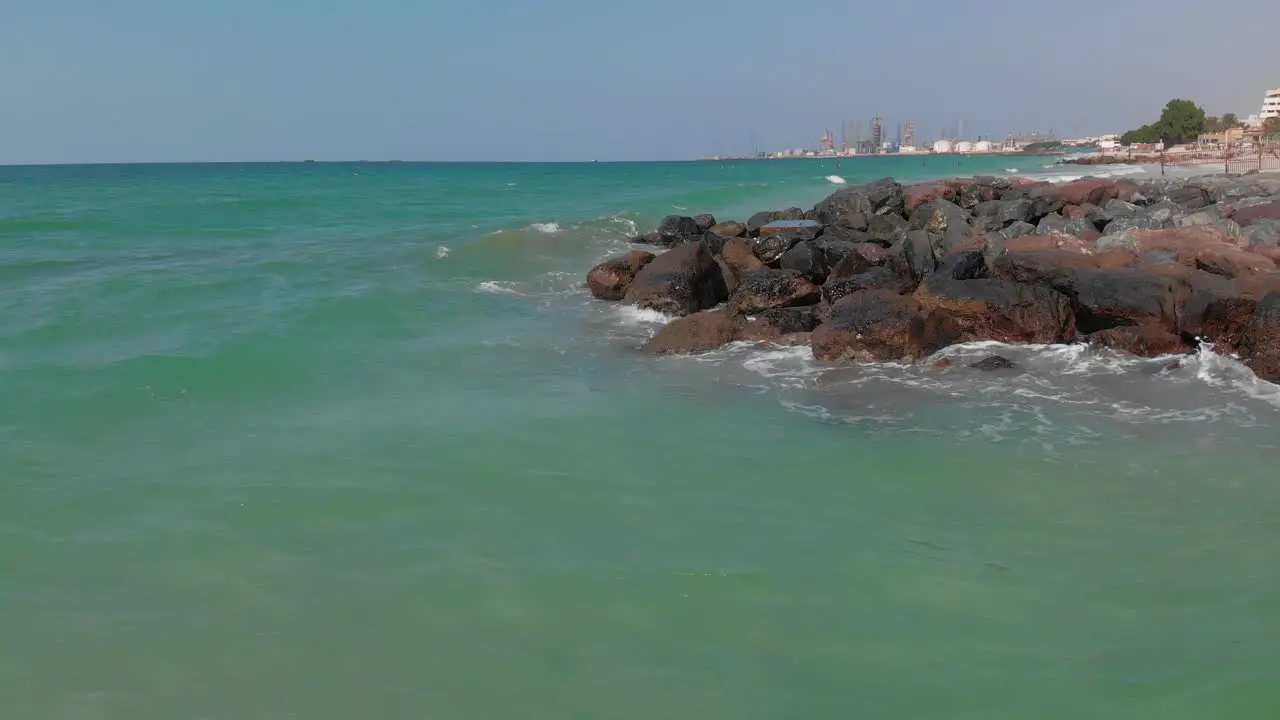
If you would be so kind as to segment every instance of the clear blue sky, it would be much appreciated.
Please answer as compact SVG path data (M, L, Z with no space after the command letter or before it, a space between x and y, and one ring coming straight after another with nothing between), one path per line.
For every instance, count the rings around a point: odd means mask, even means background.
M912 118L926 137L961 119L972 134L1039 128L1070 135L1117 131L1154 119L1163 103L1175 95L1194 99L1211 112L1256 113L1264 88L1280 86L1280 1L1260 0L1209 3L1180 0L1071 3L1018 0L929 1L779 0L542 0L2 0L0 9L0 163L317 159L514 160L667 159L747 152L753 135L762 149L815 145L822 128L882 112L892 124Z

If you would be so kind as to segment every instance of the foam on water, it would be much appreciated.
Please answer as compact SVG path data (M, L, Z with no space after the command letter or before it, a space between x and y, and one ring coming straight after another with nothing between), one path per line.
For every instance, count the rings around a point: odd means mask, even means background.
M448 257L451 251L449 247L441 245L442 246L437 247L435 255L439 258L443 259Z
M659 328L675 319L675 317L654 310L642 308L630 305L613 305L612 309L620 324L633 327L640 326L655 332Z
M529 227L538 232L545 234L555 234L563 231L562 226L554 222L548 223L532 223Z
M830 175L825 178L831 183L834 184L838 184L842 185L846 183L845 179L837 175Z
M520 295L521 293L514 287L515 283L504 281L495 281L491 280L481 282L475 287L476 292L486 294L509 295Z

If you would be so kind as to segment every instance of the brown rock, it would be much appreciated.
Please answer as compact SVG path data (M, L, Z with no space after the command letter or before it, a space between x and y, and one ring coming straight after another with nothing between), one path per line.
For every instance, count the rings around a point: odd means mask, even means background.
M1229 278L1277 272L1276 264L1268 257L1243 250L1233 246L1223 246L1213 245L1202 249L1195 255L1195 264L1199 269Z
M625 303L673 315L687 315L715 305L728 296L724 275L703 241L696 241L683 244L656 257L638 272L623 298Z
M633 251L622 257L610 259L594 267L587 275L587 284L593 296L599 299L615 301L623 299L634 278L641 269L656 257L653 253L642 251Z
M711 234L726 238L737 238L746 236L747 229L745 224L737 221L727 221L713 225L706 231Z
M1067 297L1053 290L996 279L953 280L946 278L932 278L916 291L915 296L925 311L937 311L954 322L954 332L960 336L952 342L980 340L1050 344L1071 340L1075 333L1074 317ZM940 318L934 321L943 326Z
M1246 248L1247 252L1265 257L1269 259L1280 267L1280 247L1261 244L1253 244Z
M733 238L725 241L720 254L724 261L739 277L743 274L766 268L765 264L755 255L750 242L739 238Z
M1117 198L1125 202L1132 203L1134 199L1142 194L1140 186L1135 181L1122 179L1115 182L1115 187L1117 194Z
M1181 283L1175 279L1134 269L1090 270L1076 273L1072 279L1070 290L1076 305L1076 322L1081 332L1090 333L1125 325L1154 325L1172 333L1178 330L1177 307Z
M855 243L853 246L853 251L862 257L871 265L884 265L888 258L888 250L883 246L873 243Z
M645 347L648 352L656 354L705 352L716 349L738 339L743 329L744 321L723 310L711 310L700 312L674 320L658 331Z
M1063 207L1061 214L1068 219L1080 219L1086 217L1086 211L1082 206L1069 204Z
M739 314L753 314L772 309L816 304L821 300L820 288L795 271L766 268L741 275L738 285L729 300L729 311Z
M835 362L852 360L869 362L874 361L897 361L911 356L911 327L919 309L919 303L912 297L898 295L890 291L869 290L855 293L841 299L832 306L829 319L812 333L811 342L815 359Z
M1186 352L1188 349L1180 337L1169 332L1163 327L1151 325L1117 327L1093 333L1088 339L1090 343L1143 357L1151 357Z
M1232 282L1218 276L1198 271L1187 278L1188 289L1182 312L1181 334L1189 340L1204 340L1228 349L1237 346L1256 309L1258 298L1245 293Z
M950 368L952 361L949 357L943 357L936 360L932 365L933 369L938 370L944 370Z
M1058 194L1065 203L1078 206L1091 204L1101 207L1111 200L1116 199L1118 192L1115 181L1095 178L1086 178L1066 183L1058 187Z

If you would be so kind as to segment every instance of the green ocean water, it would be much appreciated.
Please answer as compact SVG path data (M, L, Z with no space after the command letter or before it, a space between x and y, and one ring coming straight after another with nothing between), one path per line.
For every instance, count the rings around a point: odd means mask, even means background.
M581 286L584 271L670 212L712 212L724 220L769 207L808 206L834 188L826 179L1052 172L1043 158L881 158L832 161L551 165L311 164L0 168L0 717L20 719L329 718L1260 718L1280 715L1279 392L1208 349L1176 367L1065 348L1003 348L1024 368L1012 376L901 367L823 368L797 350L743 345L702 357L650 359L636 350L662 319L593 301ZM960 358L991 352L981 345L952 351Z

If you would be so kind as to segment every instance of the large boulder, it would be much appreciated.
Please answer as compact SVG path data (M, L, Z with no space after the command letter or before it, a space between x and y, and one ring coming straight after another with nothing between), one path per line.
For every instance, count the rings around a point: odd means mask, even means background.
M1153 325L1172 333L1178 330L1178 302L1180 283L1175 279L1143 270L1125 269L1087 270L1075 273L1071 279L1070 292L1076 304L1076 323L1082 333L1091 333L1120 326Z
M1188 340L1209 342L1224 348L1232 348L1238 345L1258 304L1258 298L1239 291L1234 283L1218 276L1198 271L1188 278L1186 296L1182 309L1180 325L1181 335Z
M1181 263L1191 268L1198 268L1231 278L1273 272L1277 269L1275 263L1267 257L1249 252L1241 247L1229 231L1218 226L1208 225L1149 231L1136 231L1130 234L1142 252L1161 251L1171 253Z
M753 314L770 309L817 304L821 298L820 288L795 271L787 270L764 269L742 275L737 286L729 300L729 311L739 314Z
M710 229L717 224L715 217L711 214L699 214L693 218L699 234L703 234L709 232Z
M997 199L997 190L989 185L982 182L974 181L972 182L959 182L958 191L954 201L961 208L971 212L980 203Z
M929 233L923 230L913 230L907 232L904 237L889 250L889 258L886 265L899 276L911 279L918 283L932 274L937 265L937 260L934 253L933 240Z
M812 282L820 284L824 281L831 268L825 264L824 254L814 245L814 241L804 241L797 243L782 256L779 263L781 269L794 271Z
M1260 378L1275 383L1280 383L1280 292L1271 292L1264 296L1260 301L1252 316L1241 343L1240 351L1246 363Z
M745 324L744 320L722 309L699 312L685 317L675 319L659 330L645 346L646 351L656 354L707 352L739 339Z
M1263 203L1255 204L1234 211L1233 219L1241 225L1247 227L1264 220L1280 221L1280 199Z
M905 278L884 266L871 266L853 274L837 275L834 271L822 286L822 296L824 301L832 304L844 297L863 290L882 290L898 294L908 294L915 289L916 283L909 278Z
M918 356L920 351L913 342L911 325L918 320L919 304L914 298L880 290L864 290L842 298L832 306L828 319L812 333L811 341L814 357L820 360L835 362L852 360L868 362L877 361L895 361Z
M1140 200L1145 200L1143 195L1141 186L1132 180L1122 179L1115 182L1115 186L1118 200L1128 203L1138 204Z
M913 215L917 209L926 204L938 200L953 200L958 196L957 188L954 183L947 181L936 181L927 183L913 185L903 188L904 202L904 212L909 216Z
M686 238L701 234L702 230L700 230L694 218L690 217L672 215L664 218L659 225L657 232L665 244L670 244L681 241Z
M915 296L924 311L939 313L954 323L953 342L979 340L1049 344L1067 341L1074 337L1075 327L1070 301L1062 294L1046 288L1029 286L998 279L956 280L936 275L916 290Z
M1166 199L1187 209L1200 209L1213 203L1210 192L1202 187L1193 185L1187 185L1172 189L1165 194Z
M778 263L786 252L799 242L812 240L817 237L819 230L812 228L790 228L767 234L761 234L753 240L753 250L758 258L768 265L772 265Z
M737 221L725 221L710 226L706 232L726 239L742 237L747 234L747 228L745 224Z
M866 229L867 235L867 240L888 247L898 240L902 234L907 229L908 221L899 215L890 213L873 216Z
M1017 185L1001 194L1001 200L1010 200L1025 199L1031 202L1031 216L1027 222L1035 222L1046 215L1060 211L1066 203L1058 193L1057 186L1046 182L1033 182Z
M808 333L814 330L820 323L817 306L778 308L764 311L747 323L742 332L741 339L759 341L777 341L786 336L793 336L798 333Z
M840 189L814 206L814 216L825 225L841 225L861 230L866 230L866 220L876 214L903 213L903 187L889 177L868 184Z
M969 214L953 203L943 200L935 200L918 206L911 216L908 226L908 230L924 230L932 234L941 235L954 225L967 227L971 224Z
M723 272L704 242L697 241L684 244L659 255L647 264L638 272L623 298L625 303L673 315L687 315L714 306L726 298L728 293Z
M622 300L637 274L656 257L653 253L642 251L633 251L624 256L608 260L592 268L587 275L587 284L593 296L598 299L614 301Z
M1114 181L1097 178L1084 178L1079 180L1066 183L1058 187L1058 195L1066 203L1081 206L1087 204L1091 204L1095 206L1103 206L1108 202L1117 198L1118 192Z

